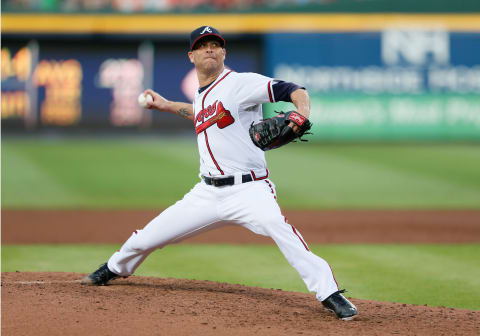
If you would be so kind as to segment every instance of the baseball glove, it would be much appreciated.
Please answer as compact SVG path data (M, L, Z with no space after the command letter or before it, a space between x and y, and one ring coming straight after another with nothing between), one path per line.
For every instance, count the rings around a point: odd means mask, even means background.
M303 141L307 141L300 138L305 134L310 134L312 133L307 133L310 129L312 125L308 119L295 111L290 111L288 112L277 112L278 115L268 119L266 119L255 125L252 124L249 129L249 133L252 140L255 145L264 151L275 149L291 142L298 138ZM296 132L289 125L290 121L298 126L298 130Z

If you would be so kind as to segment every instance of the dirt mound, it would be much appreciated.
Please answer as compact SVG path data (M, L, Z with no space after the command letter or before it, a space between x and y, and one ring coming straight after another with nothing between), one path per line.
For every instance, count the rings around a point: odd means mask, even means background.
M72 273L2 273L2 334L11 336L20 335L172 335L379 335L393 334L410 335L480 335L480 312L464 310L367 301L352 299L361 312L355 321L339 321L330 313L325 311L313 295L205 281L136 277L116 280L110 286L92 287L80 285L79 280L83 275Z

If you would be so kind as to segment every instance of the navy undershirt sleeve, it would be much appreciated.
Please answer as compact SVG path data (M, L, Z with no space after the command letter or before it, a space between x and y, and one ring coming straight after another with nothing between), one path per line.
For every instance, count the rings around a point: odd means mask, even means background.
M298 89L306 89L303 87L301 87L295 84L290 82L280 81L274 81L272 87L275 100L276 101L292 102L291 99L291 93Z

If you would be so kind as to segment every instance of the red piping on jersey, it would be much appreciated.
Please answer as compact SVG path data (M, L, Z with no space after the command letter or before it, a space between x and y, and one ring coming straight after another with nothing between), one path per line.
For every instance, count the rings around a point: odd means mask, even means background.
M304 246L307 251L310 251L307 245L300 235L298 233L296 229L293 225L290 224L295 235L297 235L297 236L300 240ZM286 222L286 217L285 220Z
M218 164L214 157L209 145L208 140L207 134L206 130L204 131L207 148L212 159L216 167L220 172L223 176L224 174L224 173ZM206 97L211 90L227 76L232 72L234 71L232 70L231 70L228 72L219 80L212 86L208 89L204 96L202 100L202 111L204 108L204 102Z
M273 103L274 103L273 97L272 94L271 85L271 81L269 81L267 85L268 89L268 93L270 102Z
M269 186L271 190L271 193L274 194L274 198L276 199L275 193L273 187L269 181L268 180L264 180Z
M272 185L268 179L263 180L268 184L271 190L271 193L273 194L275 201L277 198L277 197L275 193L274 189Z
M328 265L330 269L334 280L337 286L338 287L339 287L338 283L336 279L332 269L330 265L327 263L327 265Z
M254 172L253 171L253 170L250 171L253 179L255 180L253 181L262 180L268 178L269 174L269 172L267 168L266 171L266 175L263 177L259 177L257 178Z
M214 157L209 145L207 134L206 130L204 131L205 137L206 145L210 155L216 167L220 172L223 176L225 174L218 164Z
M208 89L204 96L202 100L202 111L204 108L204 102L206 97L211 90L227 76L232 72L234 71L232 70L231 70L227 73L218 81L211 87Z

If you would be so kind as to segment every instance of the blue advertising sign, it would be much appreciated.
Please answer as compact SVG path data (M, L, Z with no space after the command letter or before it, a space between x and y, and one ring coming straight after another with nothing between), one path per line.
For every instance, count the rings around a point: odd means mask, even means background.
M269 34L266 39L266 67L272 77L294 82L307 87L312 99L312 120L315 125L317 139L416 140L480 139L480 33L450 32L440 28L390 28L380 32L346 33Z

